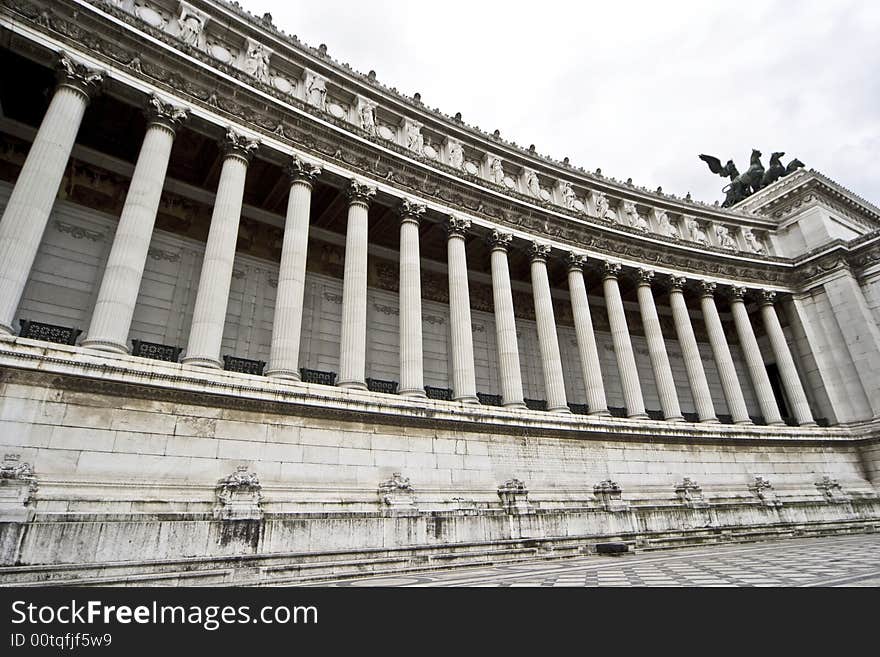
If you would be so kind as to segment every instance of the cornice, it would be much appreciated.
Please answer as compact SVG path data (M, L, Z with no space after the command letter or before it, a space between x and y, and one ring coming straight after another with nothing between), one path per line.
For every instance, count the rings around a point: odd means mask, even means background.
M87 48L93 57L119 68L153 88L169 91L204 109L278 141L387 184L407 195L430 199L502 227L519 228L554 238L563 244L699 275L715 275L733 280L787 286L792 261L782 258L734 252L654 234L647 237L637 229L583 215L506 190L493 193L493 184L432 161L426 171L402 145L382 142L379 157L369 143L379 140L349 123L317 111L303 102L259 82L237 68L218 63L205 54L181 44L175 38L113 8L101 6L101 11L114 11L115 16L162 43L262 92L261 96L236 87L235 97L222 89L230 83L218 78L210 88L192 80L200 73L183 55L174 61L165 51L153 52L157 47L108 23L98 14L79 14L75 22L61 15L62 2L55 3L52 16L44 21L39 7L28 0L2 0L2 4L15 10L34 29L72 47ZM266 106L266 94L281 101L279 107ZM112 39L100 36L111 27ZM293 113L284 107L295 107L300 113ZM311 116L319 116L320 121L310 121ZM461 183L448 174L464 179Z

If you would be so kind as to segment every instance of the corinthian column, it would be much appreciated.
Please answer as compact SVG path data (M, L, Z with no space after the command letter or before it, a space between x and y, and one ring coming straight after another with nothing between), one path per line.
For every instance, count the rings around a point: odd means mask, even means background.
M697 414L701 422L712 423L718 423L715 411L710 389L706 378L698 345L695 337L689 312L682 292L687 279L680 277L671 277L670 304L678 338L682 351L685 367Z
M251 155L258 147L258 142L238 134L229 129L225 139L225 151L199 283L186 355L182 362L187 365L221 369L220 351L231 282L246 175Z
M61 53L57 65L57 85L51 101L32 144L0 221L0 334L14 335L12 323L27 281L54 204L73 145L91 94L98 90L103 81L103 72L93 70Z
M728 408L734 423L739 424L750 424L751 422L733 361L714 299L715 283L702 281L702 289L701 304L708 335Z
M525 408L514 311L507 253L512 240L512 235L494 230L489 237L489 243L491 247L491 264L496 335L499 363L500 379L503 403L505 407Z
M774 395L763 359L744 301L746 290L742 287L734 287L732 291L731 308L741 348L743 353L765 422L769 425L780 425L784 424Z
M546 262L550 255L551 249L549 245L533 242L530 249L532 286L540 352L544 377L548 411L559 413L570 413L566 397L560 352Z
M572 309L585 389L586 401L590 414L609 415L598 353L583 273L586 256L569 252L568 257L568 280Z
M81 345L91 348L127 354L127 340L146 262L176 129L186 118L186 111L167 103L152 95L147 106L147 129L118 224L87 336Z
M400 217L400 262L399 287L400 379L399 394L412 397L425 397L423 370L423 350L420 265L419 222L426 209L424 205L419 204L403 198L398 210Z
M622 390L628 414L630 418L647 418L636 364L618 281L621 265L617 263L605 262L603 286L613 344L620 375Z
M290 188L280 264L268 371L267 376L295 381L300 381L299 360L309 227L311 197L314 183L322 168L294 157L288 165L287 170L290 180Z
M365 378L367 303L368 214L369 205L377 189L352 179L348 190L349 205L346 240L343 291L342 321L340 351L340 372L338 386L346 388L367 389Z
M637 294L653 372L663 413L666 420L675 421L683 421L678 397L662 331L651 287L655 272L641 268L638 273L639 277L639 282Z
M479 403L476 393L475 370L466 258L465 237L472 224L469 220L451 216L447 220L448 242L447 240L451 339L453 356L453 399L465 403Z
M797 423L802 426L816 426L815 422L804 390L799 377L783 331L774 306L775 292L769 291L763 291L762 295L761 312L783 385L792 408L792 412Z

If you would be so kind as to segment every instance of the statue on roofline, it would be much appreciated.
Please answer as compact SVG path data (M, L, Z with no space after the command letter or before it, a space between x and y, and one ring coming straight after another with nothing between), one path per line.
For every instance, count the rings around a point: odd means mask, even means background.
M702 154L698 157L707 164L712 173L728 178L731 182L721 190L726 194L722 207L730 207L740 202L752 194L801 168L805 166L800 160L794 159L787 166L783 166L781 162L784 152L774 152L771 156L769 168L765 169L761 161L762 153L756 149L752 149L749 170L740 174L732 159L722 166L720 159L710 155Z

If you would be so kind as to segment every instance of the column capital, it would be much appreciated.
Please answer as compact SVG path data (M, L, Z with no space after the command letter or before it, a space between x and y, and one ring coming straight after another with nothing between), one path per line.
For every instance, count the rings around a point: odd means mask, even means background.
M188 113L186 109L174 105L161 99L155 94L151 94L146 104L145 111L148 125L156 124L166 128L173 133L188 119Z
M552 248L549 244L544 244L533 240L529 247L529 254L531 262L544 262L546 263L550 256Z
M369 206L373 198L377 192L377 188L368 184L352 178L346 191L350 204L360 203Z
M606 261L603 264L604 279L614 278L615 279L619 276L623 266L619 263L615 263Z
M259 141L248 137L236 132L230 127L229 127L223 140L224 154L227 157L238 157L243 159L249 163L254 151L259 147Z
M671 275L669 279L672 291L683 292L684 288L687 283L687 278L682 276Z
M760 295L760 302L762 306L770 306L774 305L776 298L777 294L775 291L767 290L761 290Z
M731 295L734 301L744 301L745 296L747 292L747 288L743 286L733 286L731 289Z
M504 251L506 253L509 249L513 239L513 235L510 233L505 233L498 230L492 230L487 237L487 241L493 251L498 250Z
M655 272L652 270L640 268L637 273L639 284L639 286L646 286L650 287L655 277Z
M715 282L707 281L700 281L700 286L702 291L700 295L704 298L713 298L715 290L717 286Z
M67 52L60 51L57 56L56 67L56 78L59 86L66 86L74 88L87 98L89 98L99 91L103 84L105 71L94 69L74 59Z
M582 254L578 254L574 252L568 252L567 257L567 261L569 270L577 270L582 271L587 261L587 256Z
M403 198L397 208L397 212L400 218L401 223L410 222L414 223L418 225L427 209L426 205L417 202L407 198Z
M447 233L449 238L455 237L459 237L463 238L467 235L471 228L471 221L454 215L449 215L446 221L446 225Z
M303 160L296 156L293 156L286 166L286 173L288 174L291 184L299 182L312 186L317 177L322 173L322 168L316 164Z

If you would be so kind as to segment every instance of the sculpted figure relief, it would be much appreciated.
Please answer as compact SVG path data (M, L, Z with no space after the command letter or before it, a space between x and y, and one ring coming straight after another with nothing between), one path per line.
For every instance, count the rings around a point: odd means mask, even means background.
M305 85L306 95L306 99L309 104L319 109L326 110L326 83L324 79L311 72L307 72Z
M249 40L247 52L243 67L243 71L253 76L261 82L269 84L269 60L270 54L263 45Z
M181 13L177 20L179 31L179 38L186 44L193 47L198 47L200 37L205 25L205 17L185 4L182 4Z
M577 197L570 183L566 182L561 182L560 187L560 191L562 198L562 205L569 209L574 209Z
M645 232L650 232L650 227L645 217L639 214L635 204L631 202L626 202L623 209L626 216L628 225Z
M688 218L685 222L691 237L691 241L705 245L709 245L709 241L708 236L705 231L696 220L692 218Z
M609 218L610 206L607 197L601 192L594 192L595 200L596 214L598 218L603 219Z
M502 162L500 158L495 157L492 160L490 167L490 179L497 184L503 184L505 178L505 174Z
M757 237L750 228L743 228L742 233L748 249L754 253L759 254L765 254L766 250Z
M464 164L464 152L461 143L454 140L449 140L448 145L449 165L456 169L461 169Z
M541 190L539 180L537 174L533 171L528 171L526 174L526 186L529 194L536 198L540 198Z
M360 127L369 133L373 135L377 134L377 129L375 121L375 113L376 103L375 103L359 96L358 101L357 111Z
M424 138L421 132L421 124L413 121L407 121L405 127L405 142L406 148L417 153L422 154L424 147Z
M665 210L659 210L657 213L658 226L661 234L668 237L679 238L680 234L678 228L673 224Z
M718 224L715 229L715 233L719 244L722 248L736 250L738 247L735 240L726 226Z

